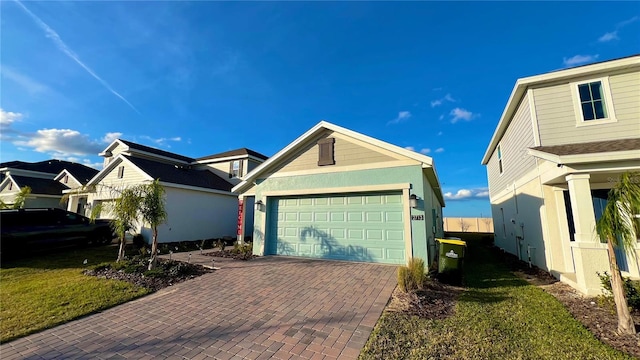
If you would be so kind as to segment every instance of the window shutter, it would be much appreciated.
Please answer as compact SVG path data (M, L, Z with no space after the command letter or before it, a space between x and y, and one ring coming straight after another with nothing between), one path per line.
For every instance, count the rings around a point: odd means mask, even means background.
M233 176L233 161L230 161L229 166L229 178L232 178Z
M240 160L239 163L239 167L237 177L242 177L243 175L243 165L244 161L242 160Z
M333 165L335 164L334 154L334 150L335 138L327 138L318 141L319 153L318 166Z

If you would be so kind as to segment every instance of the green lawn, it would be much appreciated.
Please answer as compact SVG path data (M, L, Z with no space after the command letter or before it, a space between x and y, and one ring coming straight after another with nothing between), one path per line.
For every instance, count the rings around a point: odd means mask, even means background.
M465 279L468 290L459 298L454 316L444 320L431 320L389 312L383 314L361 354L359 359L557 359L632 359L600 342L574 318L555 298L514 275L485 248L471 244L465 264Z
M148 293L145 288L137 288L126 282L102 279L81 274L83 269L102 262L113 261L117 256L117 247L109 246L83 248L50 254L45 254L23 259L3 262L0 271L0 342L4 342L63 323L68 321L130 300ZM86 258L87 264L82 264Z

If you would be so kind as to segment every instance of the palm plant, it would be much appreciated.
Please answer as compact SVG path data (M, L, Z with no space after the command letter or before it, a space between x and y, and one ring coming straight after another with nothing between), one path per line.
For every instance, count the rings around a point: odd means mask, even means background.
M640 212L640 173L627 173L621 175L618 183L608 192L608 201L602 216L596 224L596 229L601 241L607 243L608 255L611 274L611 285L618 318L618 332L622 334L635 334L636 330L629 309L623 286L622 278L613 247L623 248L628 251L634 248L640 228L636 218Z
M140 209L140 213L144 222L150 225L152 232L152 240L151 257L148 269L151 270L155 268L157 260L158 244L157 238L158 234L157 227L167 221L167 214L165 204L165 188L159 183L159 179L157 179L151 183L140 186L142 199Z
M24 207L25 205L26 200L30 194L31 194L32 190L29 186L25 186L21 188L20 189L20 190L16 195L14 200L13 209L20 209Z
M137 188L128 188L123 190L119 198L115 199L111 211L114 217L111 221L111 225L114 231L117 235L120 241L118 256L117 261L118 262L124 259L126 238L126 233L135 226L138 217L137 215L142 199Z

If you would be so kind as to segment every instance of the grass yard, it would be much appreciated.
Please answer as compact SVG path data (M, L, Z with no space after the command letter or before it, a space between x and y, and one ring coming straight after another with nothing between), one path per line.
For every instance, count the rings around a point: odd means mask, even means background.
M515 276L486 249L471 243L465 265L465 281L468 290L459 298L454 315L444 320L430 320L397 312L385 311L361 354L359 359L558 359L628 359L632 358L600 342L587 330L551 295Z
M109 246L75 249L49 254L43 254L28 258L3 262L0 271L0 342L4 342L63 323L82 316L120 304L148 293L147 289L136 287L124 281L109 280L83 275L81 270L99 263L113 261L117 258L117 247ZM82 264L86 258L88 264Z

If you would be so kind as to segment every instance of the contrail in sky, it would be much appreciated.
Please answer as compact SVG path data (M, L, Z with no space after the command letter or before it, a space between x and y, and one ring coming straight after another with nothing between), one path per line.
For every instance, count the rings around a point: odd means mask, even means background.
M124 102L136 112L141 115L141 114L127 99L111 87L108 83L95 73L92 69L82 62L76 54L65 44L56 31L55 31L33 13L18 0L14 0L36 23L41 29L45 31L47 37L51 39L58 48L60 50L79 65L113 94Z

